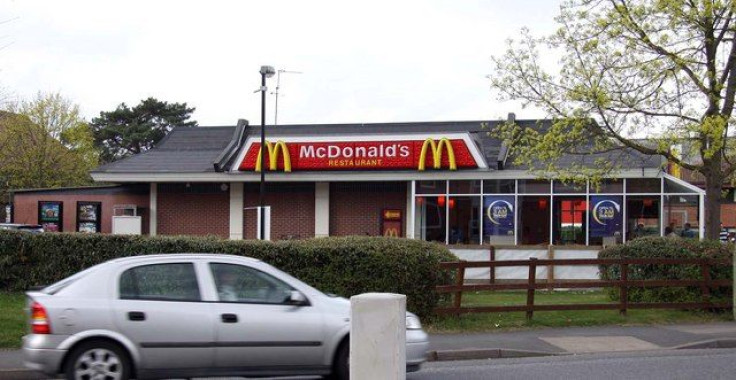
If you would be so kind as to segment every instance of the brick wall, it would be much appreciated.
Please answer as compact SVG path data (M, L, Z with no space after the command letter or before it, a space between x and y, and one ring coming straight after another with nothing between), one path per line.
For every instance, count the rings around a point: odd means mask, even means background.
M157 197L157 234L162 235L214 235L225 238L229 238L229 189L222 191L220 183L204 184L159 184Z
M402 211L402 223L401 236L403 236L406 222L406 200L407 184L403 182L344 182L330 183L330 236L363 235L377 236L381 235L381 219L383 209L397 209Z
M266 196L264 201L267 206L271 206L271 239L275 240L311 238L315 236L315 215L314 211L315 203L315 190L314 183L267 183ZM255 209L245 210L244 219L244 239L256 239L257 213ZM244 207L257 207L259 203L259 183L246 183L244 187Z
M38 201L44 201L63 202L63 232L75 232L77 220L76 210L78 202L101 202L101 233L112 233L112 227L113 205L132 204L142 208L142 230L144 234L148 234L148 216L149 194L122 193L110 194L100 194L105 190L100 190L98 194L81 191L76 193L72 190L58 191L17 193L14 196L15 207L14 212L14 223L38 224Z

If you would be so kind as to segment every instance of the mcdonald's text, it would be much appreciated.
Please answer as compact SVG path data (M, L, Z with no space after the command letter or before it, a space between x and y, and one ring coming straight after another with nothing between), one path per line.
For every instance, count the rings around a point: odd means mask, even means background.
M282 171L361 170L392 170L403 169L426 170L454 170L458 168L475 168L479 167L463 139L426 139L424 140L392 141L308 142L269 141L265 168L269 171ZM239 166L240 171L260 171L260 143L251 144Z

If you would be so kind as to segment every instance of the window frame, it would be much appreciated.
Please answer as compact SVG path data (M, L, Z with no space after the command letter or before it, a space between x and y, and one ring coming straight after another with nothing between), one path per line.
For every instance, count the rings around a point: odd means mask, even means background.
M153 301L176 302L204 302L203 291L197 272L196 263L189 261L174 261L170 262L149 263L133 265L122 269L116 281L117 289L117 300L134 301ZM140 296L140 287L135 270L146 267L157 266L161 266L164 265L188 265L191 269L193 275L198 297L197 299L176 299L165 297L129 297L123 295L123 290L122 281L127 272L131 272L135 281L134 285L136 292Z

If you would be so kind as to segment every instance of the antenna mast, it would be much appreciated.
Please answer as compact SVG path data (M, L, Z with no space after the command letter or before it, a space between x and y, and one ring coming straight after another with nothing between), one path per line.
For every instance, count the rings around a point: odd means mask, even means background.
M282 69L277 70L277 82L275 92L272 92L272 94L275 94L275 108L274 125L278 125L278 102L280 86L280 76L282 73L295 74L302 74L302 72L298 71L290 71Z

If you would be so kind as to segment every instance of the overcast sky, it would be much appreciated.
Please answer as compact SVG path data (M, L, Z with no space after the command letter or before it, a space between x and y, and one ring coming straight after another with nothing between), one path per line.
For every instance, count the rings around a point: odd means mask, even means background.
M234 125L238 118L246 118L253 124L260 123L259 69L262 64L303 74L281 74L278 124L472 120L504 118L509 111L521 118L541 117L537 112L522 109L518 104L497 102L485 76L491 72L491 56L503 53L506 39L514 37L524 25L537 34L548 34L556 28L553 18L559 11L558 0L416 1L276 1L103 1L65 1L0 0L0 84L11 99L29 97L38 92L59 92L79 105L85 117L91 118L124 102L132 106L148 96L171 102L184 102L197 108L193 117L203 126ZM274 95L267 96L267 124L274 121ZM276 90L275 76L268 81L269 91Z

